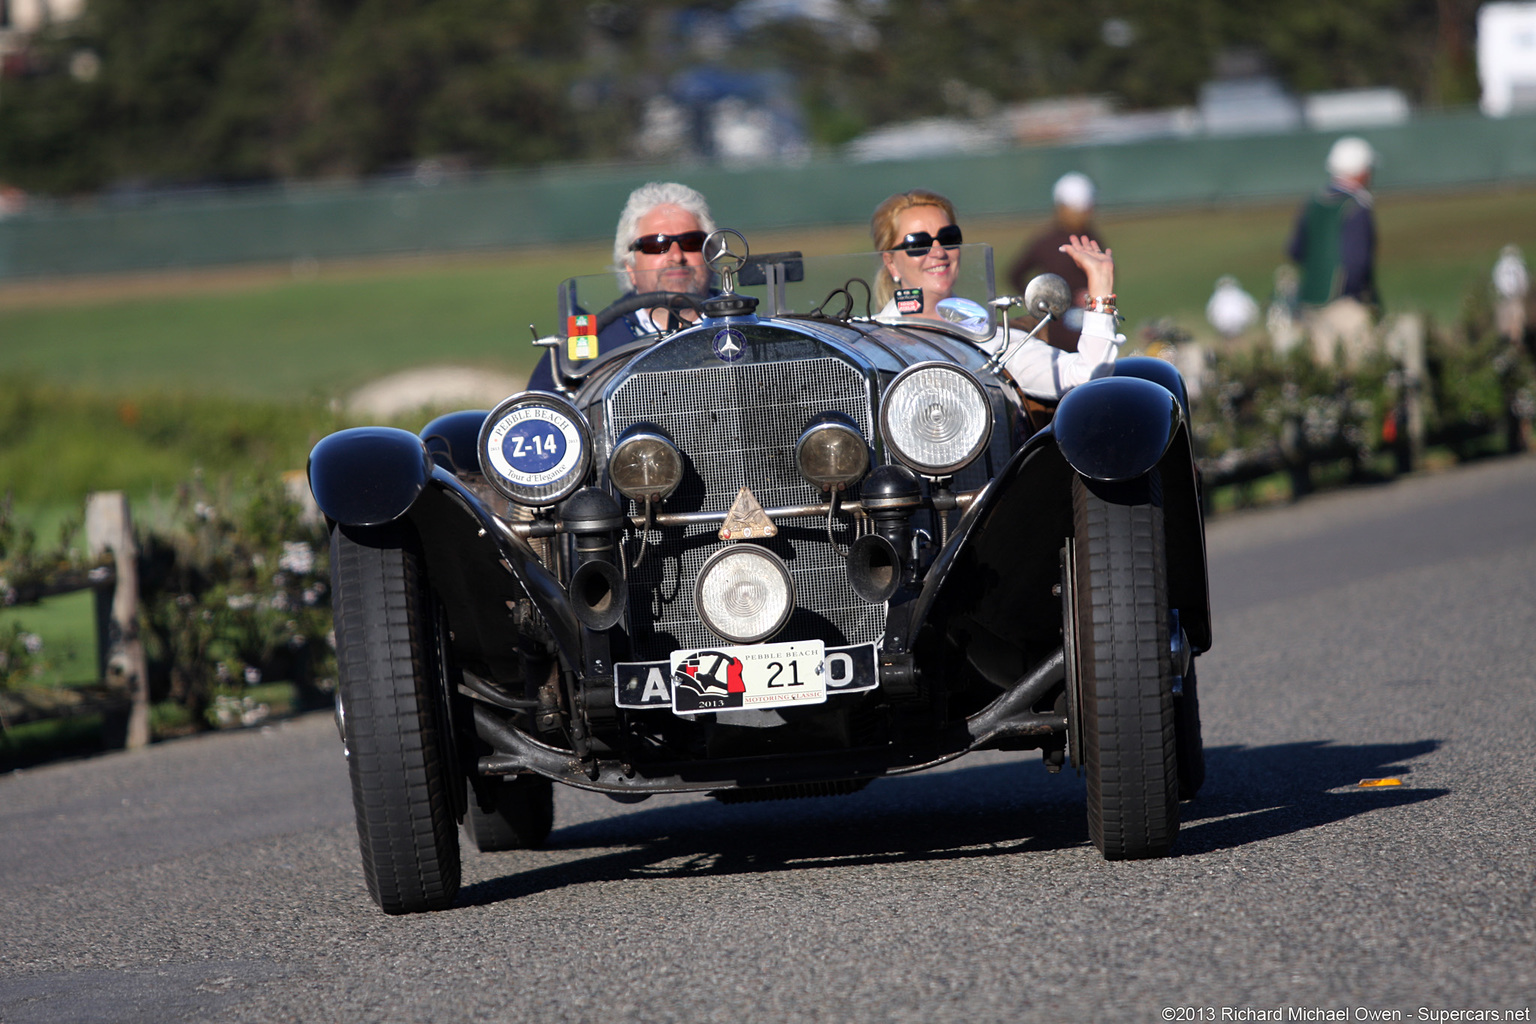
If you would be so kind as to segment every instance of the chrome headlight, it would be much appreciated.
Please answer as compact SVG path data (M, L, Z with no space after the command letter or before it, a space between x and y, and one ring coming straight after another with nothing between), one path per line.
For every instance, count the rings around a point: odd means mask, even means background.
M896 457L918 473L930 476L948 476L969 464L986 448L992 428L991 413L985 390L976 378L958 366L930 361L906 368L887 388L881 400L880 419L882 435Z
M869 445L852 418L837 412L826 412L814 418L798 439L796 447L796 466L803 477L824 491L843 490L862 479L869 467Z
M757 643L777 633L787 621L795 606L793 580L784 562L771 552L755 544L733 544L717 552L702 566L694 588L695 609L706 626L727 641L740 644Z
M668 437L657 428L648 424L635 424L622 434L615 445L609 463L609 472L612 483L621 493L637 502L665 499L676 489L683 477L684 463L682 454Z
M546 392L524 392L505 399L485 419L478 441L483 472L495 487L512 500L525 505L545 506L557 503L579 488L587 477L591 460L590 434L584 418L572 404L560 397Z

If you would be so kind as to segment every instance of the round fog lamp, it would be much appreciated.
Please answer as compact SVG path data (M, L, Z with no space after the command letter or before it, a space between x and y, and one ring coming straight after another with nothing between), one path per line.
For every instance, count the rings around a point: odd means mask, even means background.
M804 478L824 491L843 490L861 480L869 467L869 445L852 419L841 413L829 412L817 417L810 423L797 441L796 452L796 466Z
M795 606L793 580L783 561L767 549L751 544L733 544L714 554L701 569L694 588L695 609L706 626L723 639L738 644L756 643L774 635L784 626Z
M665 434L654 428L640 425L625 432L615 445L609 463L610 478L617 489L627 497L638 502L663 500L673 492L682 480L684 470L682 454Z
M899 460L920 473L933 476L947 476L970 464L986 447L992 427L989 403L983 387L971 374L951 364L917 363L898 375L881 398L880 419L883 436Z

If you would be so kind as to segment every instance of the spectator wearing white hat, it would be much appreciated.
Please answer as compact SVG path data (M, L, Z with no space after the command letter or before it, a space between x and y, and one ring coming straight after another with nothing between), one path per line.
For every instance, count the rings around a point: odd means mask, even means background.
M1364 139L1348 135L1335 141L1327 157L1328 185L1304 204L1298 215L1286 253L1300 267L1299 301L1312 338L1314 357L1320 362L1332 362L1337 348L1342 345L1346 366L1358 365L1370 343L1371 322L1379 300L1375 279L1376 234L1370 185L1377 156Z
M1008 277L1015 294L1022 294L1029 280L1040 273L1053 273L1062 277L1072 290L1074 301L1063 320L1049 324L1046 340L1054 346L1070 352L1077 350L1082 321L1082 310L1087 294L1087 278L1083 270L1062 251L1072 236L1091 239L1103 248L1105 240L1091 223L1096 197L1094 183L1086 174L1074 171L1060 177L1053 187L1054 218L1052 223L1023 248L1011 267ZM1020 321L1021 326L1034 326L1027 318Z

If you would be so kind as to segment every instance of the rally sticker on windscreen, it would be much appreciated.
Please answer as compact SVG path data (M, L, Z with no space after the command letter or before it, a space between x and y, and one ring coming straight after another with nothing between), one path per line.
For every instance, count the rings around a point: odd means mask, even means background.
M615 704L630 709L669 708L684 714L735 708L754 708L823 702L828 694L865 691L877 687L875 644L864 644L823 650L820 695L805 697L798 694L815 694L811 683L795 681L816 678L808 661L773 654L774 648L808 650L814 642L733 647L708 648L676 652L672 661L621 663L615 665ZM740 652L770 654L764 658L748 658Z

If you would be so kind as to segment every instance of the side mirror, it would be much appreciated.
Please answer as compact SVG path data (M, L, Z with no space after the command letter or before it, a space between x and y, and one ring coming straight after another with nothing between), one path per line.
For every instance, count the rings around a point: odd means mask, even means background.
M1072 293L1065 280L1058 275L1047 273L1036 276L1031 280L1026 288L1024 296L1024 304L1031 315L1041 317L1048 314L1054 318L1060 318L1071 305Z

